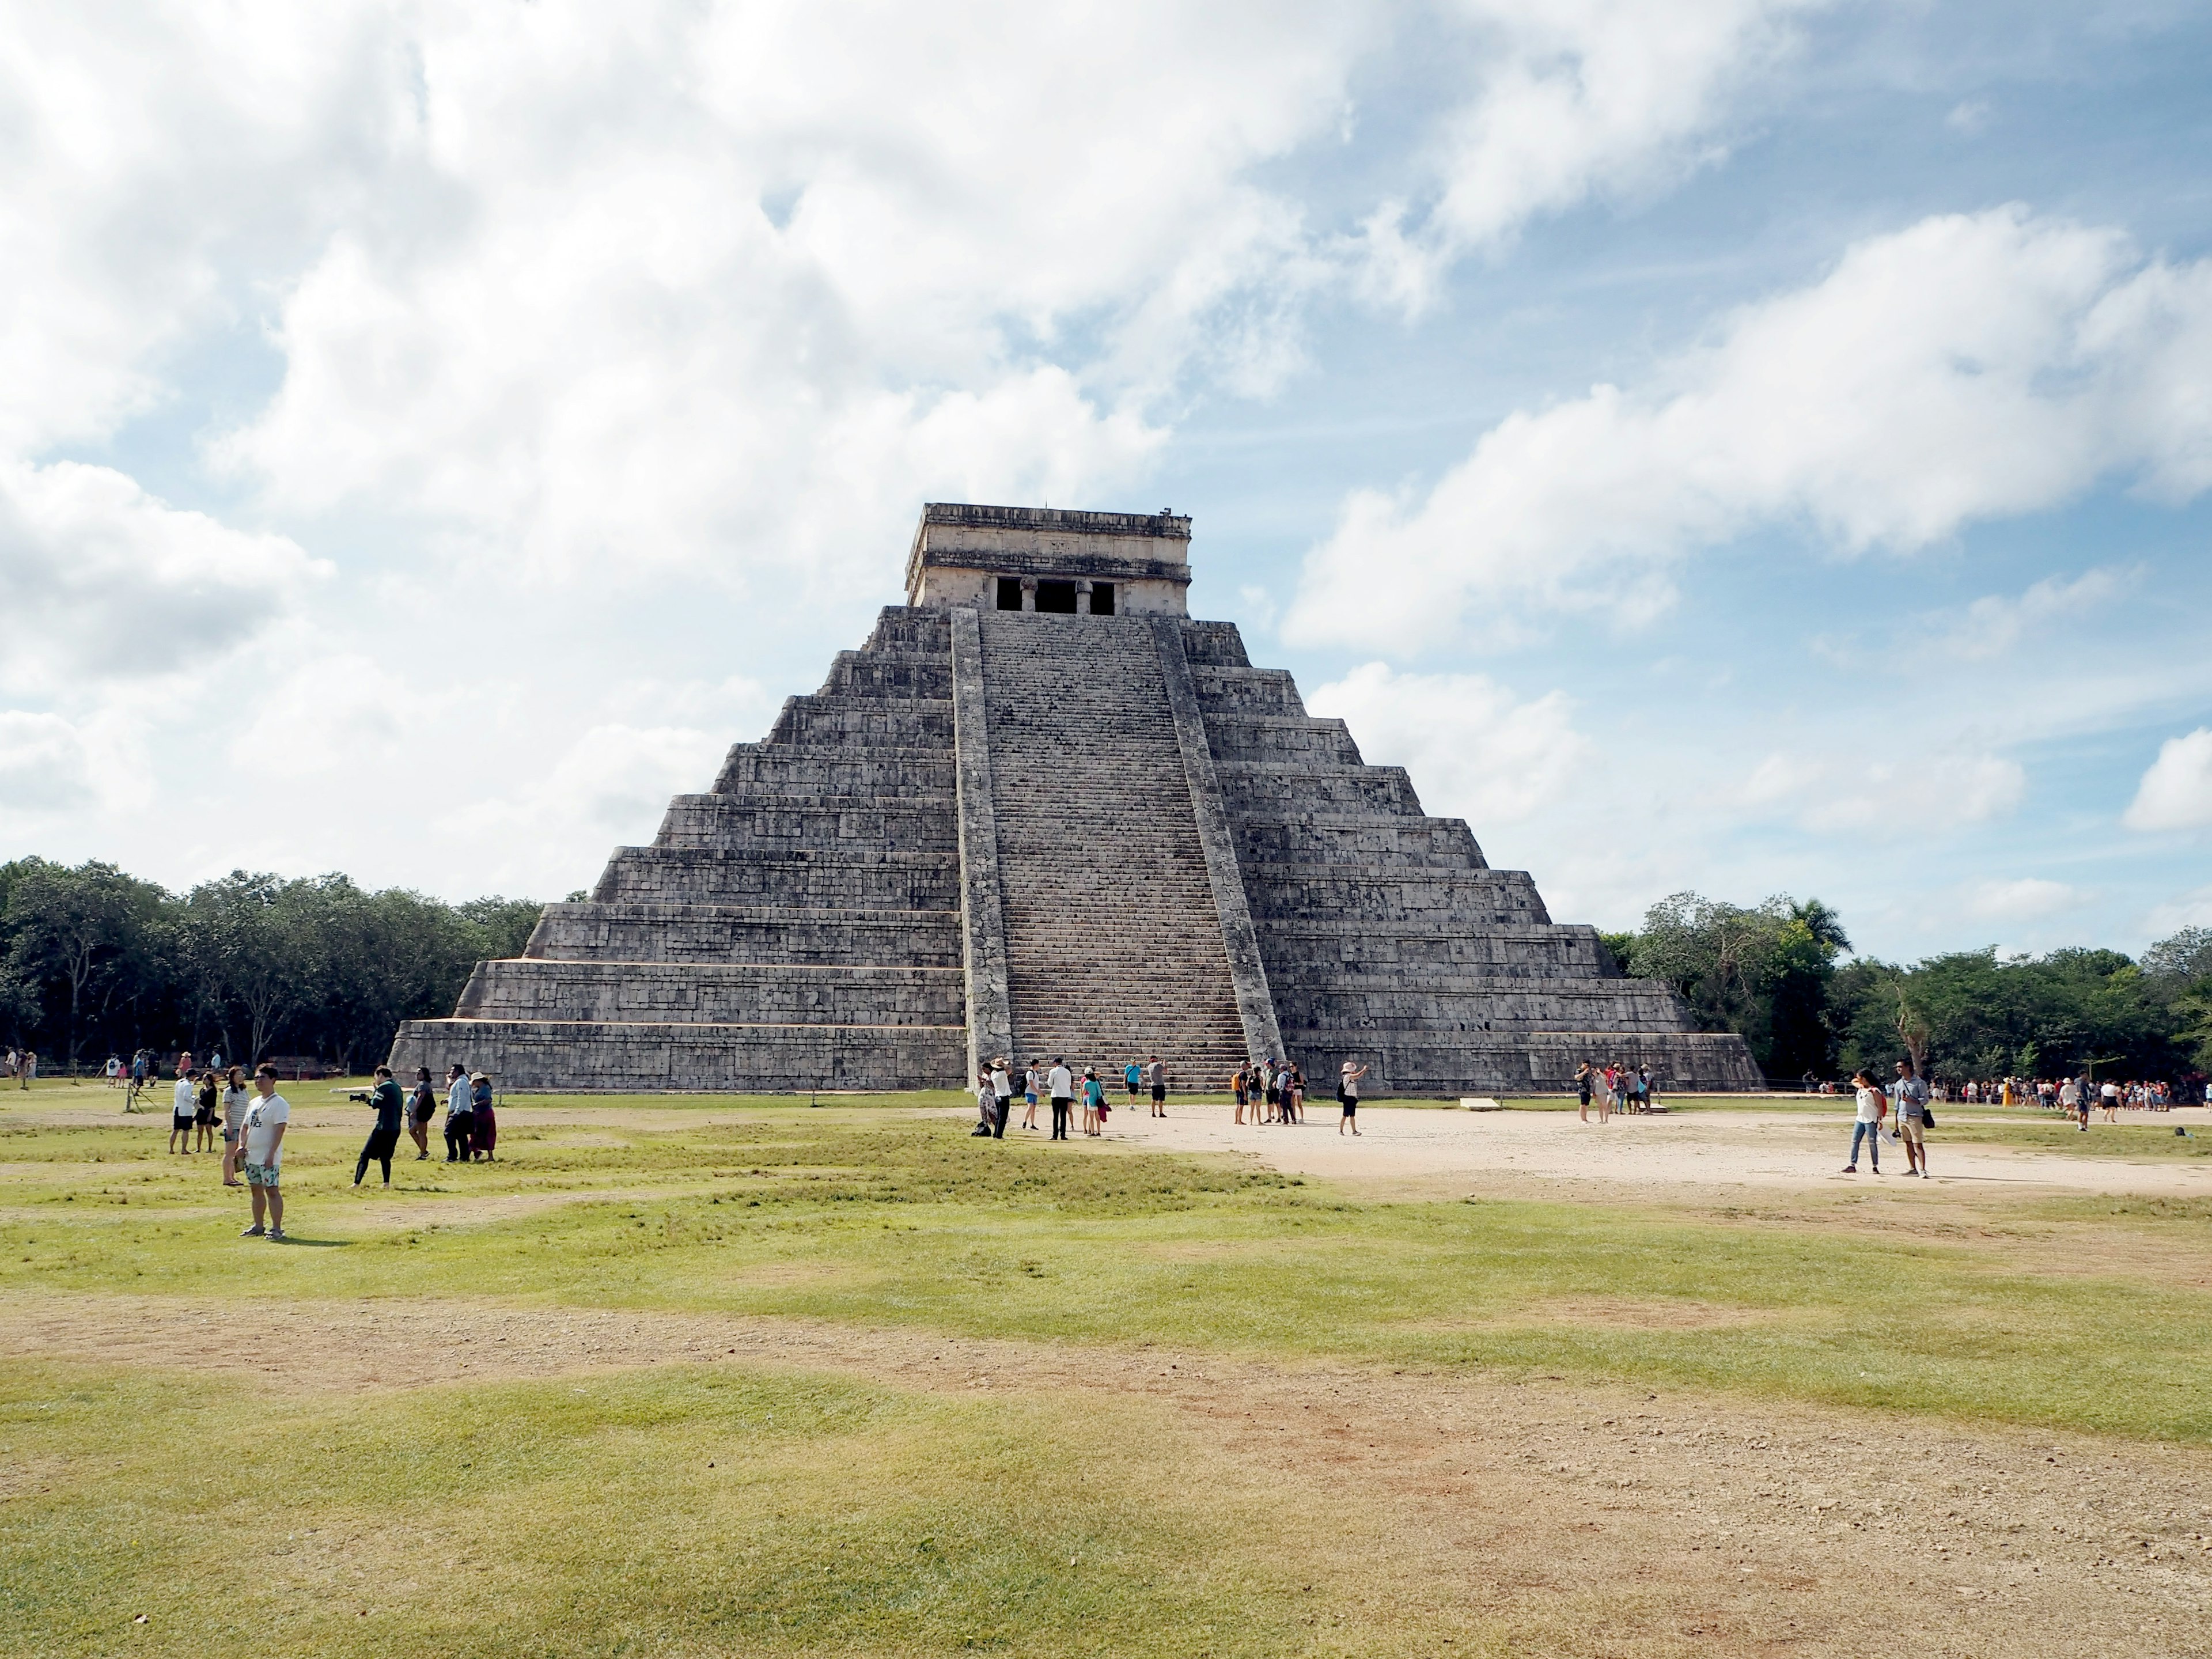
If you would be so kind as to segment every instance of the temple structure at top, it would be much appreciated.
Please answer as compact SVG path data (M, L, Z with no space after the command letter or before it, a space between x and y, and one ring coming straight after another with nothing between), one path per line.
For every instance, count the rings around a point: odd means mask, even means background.
M394 1067L462 1062L520 1091L795 1091L962 1087L994 1055L1121 1065L1158 1055L1178 1087L1221 1086L1243 1058L1289 1058L1324 1080L1347 1058L1366 1064L1368 1097L1561 1091L1584 1059L1644 1063L1674 1089L1756 1088L1760 1075L1740 1037L1700 1033L1666 984L1621 976L1592 927L1553 923L1527 872L1492 869L1464 822L1427 816L1402 769L1366 765L1343 721L1309 715L1287 672L1252 667L1235 625L1188 618L1188 518L935 503L925 507L907 560L907 605L884 608L862 647L839 654L817 693L789 698L763 741L735 745L708 792L674 798L651 845L617 849L587 901L549 906L520 958L478 963L452 1018L407 1022L394 1043Z

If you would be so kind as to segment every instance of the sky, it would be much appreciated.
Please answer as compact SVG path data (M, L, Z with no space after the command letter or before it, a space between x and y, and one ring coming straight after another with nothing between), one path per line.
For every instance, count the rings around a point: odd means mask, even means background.
M1821 897L1869 954L2142 945L2212 914L2212 11L2184 3L1844 4L1808 0L1436 0L1436 3L791 4L0 4L0 854L106 860L179 889L240 866L471 896L562 896L635 842L896 603L920 505L950 500L1192 514L1193 613L1239 623L1255 662L1292 669L1313 712L1344 716L1370 761L1407 765L1429 811L1468 818L1493 865L1531 871L1555 918L1624 929L1666 895Z

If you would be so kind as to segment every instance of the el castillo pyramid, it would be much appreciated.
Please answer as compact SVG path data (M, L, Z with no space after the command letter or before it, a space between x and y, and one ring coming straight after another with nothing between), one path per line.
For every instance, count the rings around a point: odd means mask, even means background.
M710 791L673 799L652 845L617 848L588 901L549 905L520 958L478 963L452 1018L406 1022L392 1052L395 1069L462 1062L516 1091L806 1091L962 1087L994 1054L1121 1064L1159 1054L1176 1086L1219 1086L1245 1057L1291 1059L1323 1080L1347 1057L1369 1065L1368 1096L1498 1095L1564 1089L1583 1059L1640 1061L1675 1090L1758 1087L1760 1075L1740 1037L1698 1033L1668 986L1620 976L1592 927L1553 923L1527 872L1492 869L1464 822L1426 816L1404 769L1366 764L1344 722L1308 715L1290 673L1251 666L1235 625L1188 617L1188 518L936 503L925 507L907 563L907 605L884 608L864 647L839 654L819 692L789 698L765 740L733 746Z

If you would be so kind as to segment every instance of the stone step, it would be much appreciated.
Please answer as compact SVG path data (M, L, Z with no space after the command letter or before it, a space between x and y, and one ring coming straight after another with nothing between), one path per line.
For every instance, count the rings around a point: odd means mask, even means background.
M1243 1030L1153 628L1146 617L1032 617L986 612L980 622L1012 1029L1019 1044L1096 1055L1117 1045L1165 1053L1241 1048Z
M795 696L787 698L769 734L771 744L841 744L866 751L892 748L951 751L953 741L951 701Z

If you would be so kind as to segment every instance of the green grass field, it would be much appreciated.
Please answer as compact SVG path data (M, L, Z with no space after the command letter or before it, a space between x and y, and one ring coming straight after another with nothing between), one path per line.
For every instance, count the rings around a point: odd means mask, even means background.
M1268 1172L1115 1147L969 1141L963 1118L902 1110L926 1101L515 1100L507 1105L496 1165L400 1162L391 1194L348 1188L360 1127L304 1086L286 1158L291 1246L240 1241L243 1203L216 1184L213 1158L166 1155L166 1120L107 1114L114 1097L60 1086L0 1101L0 1295L14 1308L90 1305L118 1292L210 1308L250 1329L278 1310L461 1297L514 1306L764 1316L843 1328L1113 1349L1148 1343L1246 1364L1330 1364L1707 1390L1717 1398L1862 1407L1930 1419L2085 1429L2122 1441L2212 1444L2207 1206L2193 1200L2042 1200L1905 1216L1860 1193L1710 1209L1537 1200L1381 1202ZM9 1652L1085 1652L1146 1654L1432 1651L1420 1626L1335 1584L1322 1546L1220 1552L1206 1540L1268 1534L1280 1490L1181 1478L1204 1449L1135 1400L976 1399L750 1365L683 1366L337 1397L257 1391L236 1377L25 1358L8 1362L0 1389L0 1647ZM1945 1134L2066 1148L2063 1126L1953 1113ZM2142 1156L2202 1157L2205 1143L2143 1130Z

